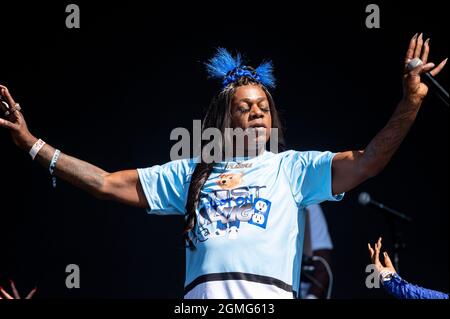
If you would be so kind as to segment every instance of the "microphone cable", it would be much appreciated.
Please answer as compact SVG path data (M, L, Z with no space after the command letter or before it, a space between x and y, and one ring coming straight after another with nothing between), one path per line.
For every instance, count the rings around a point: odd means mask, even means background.
M326 299L331 299L331 294L333 283L333 274L331 268L328 263L323 257L317 256L312 256L312 260L321 262L324 266L328 274L329 280L327 292Z

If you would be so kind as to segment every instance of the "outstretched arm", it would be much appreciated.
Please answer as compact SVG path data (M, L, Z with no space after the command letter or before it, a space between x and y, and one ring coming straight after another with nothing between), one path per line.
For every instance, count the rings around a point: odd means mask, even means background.
M357 186L367 179L376 175L382 171L402 142L414 122L423 100L427 94L428 88L421 80L420 75L429 71L434 76L438 74L443 68L447 61L447 58L436 67L433 63L427 63L429 51L429 39L423 43L422 33L417 38L417 34L411 39L404 63L403 88L404 88L403 97L387 124L372 140L364 150L350 151L338 153L334 158L332 166L333 176L332 186L333 190L333 194L338 194L348 191ZM410 71L406 68L412 58L420 58L423 64Z
M448 299L449 295L441 292L424 288L410 283L401 278L397 273L387 252L383 253L385 266L382 264L379 257L382 245L382 239L381 236L373 249L368 242L368 248L372 262L380 276L380 278L386 291L399 299Z
M109 199L118 201L133 206L147 208L148 204L139 181L137 170L128 170L111 173L105 171L91 164L68 155L61 153L57 162L54 174L64 180L75 186L80 188L101 199ZM20 111L16 110L5 119L0 119L0 126L10 130L13 141L21 149L28 152L38 139L32 135L29 131L24 117ZM35 159L45 168L49 168L55 150L52 146L45 144L38 153ZM6 98L9 105L14 107L16 104L6 87L0 86L1 92Z

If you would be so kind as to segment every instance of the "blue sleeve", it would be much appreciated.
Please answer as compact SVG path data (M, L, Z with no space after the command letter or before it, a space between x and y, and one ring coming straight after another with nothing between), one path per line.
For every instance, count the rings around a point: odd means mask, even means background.
M189 184L188 177L190 172L191 166L188 160L175 160L162 165L156 165L148 168L138 169L139 178L145 195L150 208L147 213L162 215L177 214L185 214L185 206Z
M394 274L391 279L383 282L383 285L386 291L393 295L395 297L399 299L448 299L448 294L428 289L411 284L404 280L398 275Z
M334 196L332 193L332 160L336 153L312 151L306 152L289 151L284 160L286 161L285 165L290 182L292 193L297 205L304 207L314 204L318 204L324 201L336 201L341 200L344 194Z

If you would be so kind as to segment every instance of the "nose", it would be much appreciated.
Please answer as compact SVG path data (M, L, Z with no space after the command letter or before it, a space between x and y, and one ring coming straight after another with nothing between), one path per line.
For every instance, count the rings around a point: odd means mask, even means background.
M250 111L250 116L249 114L250 120L256 119L264 117L264 114L260 108L257 104L253 104Z

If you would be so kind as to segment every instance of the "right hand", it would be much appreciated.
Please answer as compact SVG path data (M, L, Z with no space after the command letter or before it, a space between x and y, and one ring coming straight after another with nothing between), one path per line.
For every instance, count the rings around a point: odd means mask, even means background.
M26 123L25 119L20 111L16 110L16 111L9 115L6 119L0 118L0 127L6 128L10 131L13 142L20 148L28 151L31 147L37 140L29 131ZM15 107L16 103L5 86L0 85L0 89L2 94L7 100L10 107Z
M382 264L380 260L379 255L381 250L382 244L381 245L382 238L380 237L375 245L374 250L371 246L369 242L368 244L368 248L372 262L375 266L378 272L380 273L383 271L388 271L393 273L397 273L390 258L387 252L383 252L384 259L385 265Z
M11 279L10 282L12 293L12 295L7 292L1 287L0 288L0 299L4 299L2 298L9 299L21 299L21 297L13 281ZM31 299L35 293L37 289L36 286L35 288L31 290L25 298L26 299Z

